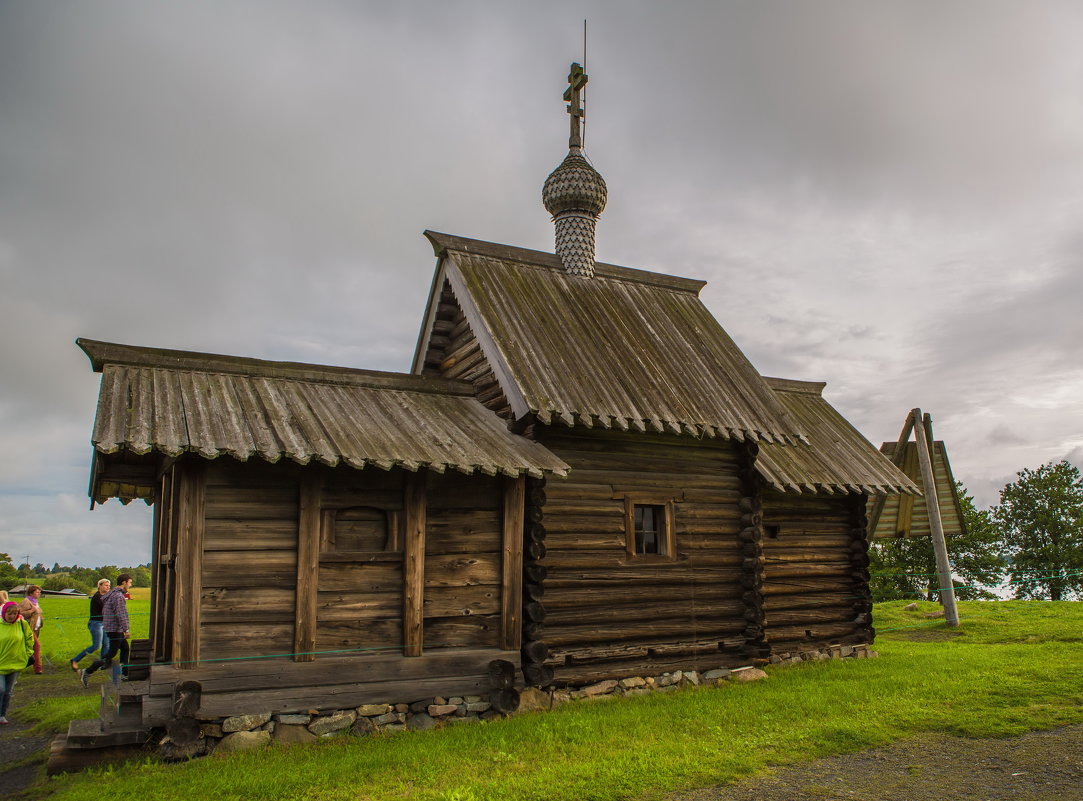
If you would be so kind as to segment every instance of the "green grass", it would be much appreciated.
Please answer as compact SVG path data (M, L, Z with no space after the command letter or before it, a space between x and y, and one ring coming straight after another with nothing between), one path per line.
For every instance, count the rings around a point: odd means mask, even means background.
M45 595L40 602L45 617L40 637L43 654L53 665L65 669L69 660L90 644L90 635L87 626L89 611L89 600L85 598L65 598ZM135 598L127 603L132 638L146 638L149 626L149 599L143 600ZM89 656L83 661L84 667L89 663Z
M528 714L493 723L387 737L333 739L317 745L213 756L180 765L135 764L100 772L58 778L49 784L58 800L94 799L120 793L144 800L206 795L224 801L231 799L431 799L445 801L659 798L673 791L728 782L778 765L885 744L895 739L935 731L970 737L1011 735L1083 721L1083 604L1067 602L960 602L961 634L922 616L935 605L921 605L917 612L904 612L902 601L876 607L879 659L818 662L769 669L770 679L760 683L693 689L602 703L574 702L550 713Z

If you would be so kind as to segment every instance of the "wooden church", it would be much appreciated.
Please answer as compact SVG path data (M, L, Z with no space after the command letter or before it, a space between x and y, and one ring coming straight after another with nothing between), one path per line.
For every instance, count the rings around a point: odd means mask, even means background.
M93 436L92 500L144 500L154 506L152 622L141 718L144 726L164 726L184 709L202 719L268 710L277 713L490 692L495 686L580 686L597 680L752 664L781 652L873 641L868 583L869 500L919 492L913 481L848 423L821 395L825 384L762 377L700 300L701 281L596 262L593 230L606 201L606 184L581 151L579 92L587 77L574 65L567 94L572 130L568 155L544 183L543 200L556 225L555 254L427 231L436 255L435 274L409 375L78 341L103 379Z

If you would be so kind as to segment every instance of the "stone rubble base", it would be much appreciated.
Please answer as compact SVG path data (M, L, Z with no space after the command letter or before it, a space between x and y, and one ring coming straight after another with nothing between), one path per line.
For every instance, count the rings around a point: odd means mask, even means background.
M201 748L193 755L253 749L275 742L290 743L315 742L321 738L347 734L358 736L395 733L409 730L422 731L449 725L459 725L502 718L502 714L492 709L488 699L479 696L429 698L409 703L368 704L349 709L313 710L300 714L252 714L232 716L201 723ZM756 667L742 667L733 669L720 668L703 672L678 670L660 675L606 680L582 687L547 691L529 687L520 692L519 713L553 709L565 703L586 700L608 700L623 696L636 696L656 692L672 692L682 687L719 685L728 682L750 682L767 678L767 673ZM878 655L867 645L832 645L819 650L803 650L773 655L768 660L772 665L846 658L872 658ZM168 738L163 743L163 757L168 753Z

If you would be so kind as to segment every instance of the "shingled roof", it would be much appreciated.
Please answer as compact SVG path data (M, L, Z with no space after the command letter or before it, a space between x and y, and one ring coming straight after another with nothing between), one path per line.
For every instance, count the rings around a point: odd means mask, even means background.
M894 537L931 537L927 500L931 488L925 488L921 497L911 499L898 497L878 499L870 510L869 536L876 539ZM951 468L944 441L933 441L930 450L937 500L943 531L948 536L965 533L965 520L957 487ZM902 452L896 454L897 442L883 442L880 450L916 484L922 485L917 442L909 441L904 443Z
M593 279L566 274L556 255L426 231L440 260L413 368L420 373L442 285L448 281L517 419L532 413L545 425L557 420L567 424L665 432L698 436L796 443L804 441L804 430L786 411L745 356L697 297L705 282L596 262Z
M822 397L823 383L770 378L764 378L788 412L808 433L810 447L774 444L762 445L756 463L757 470L772 486L780 491L844 493L853 492L877 495L901 493L918 495L921 491L908 477L846 421L844 417Z
M466 473L521 475L566 474L569 466L538 443L513 434L474 398L469 383L401 374L129 346L79 339L76 343L87 353L102 382L92 442L97 454L143 454L157 452L170 457L192 452L209 459L227 455L245 461L254 455L272 463L284 458L300 463L346 464L355 467L452 469Z

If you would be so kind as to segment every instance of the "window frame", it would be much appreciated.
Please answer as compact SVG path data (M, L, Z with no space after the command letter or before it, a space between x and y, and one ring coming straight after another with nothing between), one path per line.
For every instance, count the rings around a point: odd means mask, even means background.
M625 506L626 557L637 562L672 562L678 559L676 544L675 517L677 498L671 494L633 493L622 493ZM636 506L647 506L658 507L662 509L663 524L659 532L659 553L639 553L636 548L635 513Z

